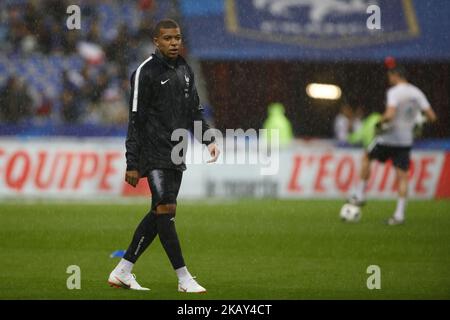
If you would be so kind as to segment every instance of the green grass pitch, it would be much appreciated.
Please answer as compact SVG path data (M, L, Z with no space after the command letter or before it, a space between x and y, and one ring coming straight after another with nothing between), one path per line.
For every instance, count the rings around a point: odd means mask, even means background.
M176 277L157 237L136 265L134 271L141 285L151 287L150 293L110 288L106 282L108 275L119 259L108 257L116 249L126 249L136 226L147 210L147 204L32 204L4 203L0 205L0 299L260 299L450 299L450 201L410 201L408 205L407 224L388 228L382 221L391 215L395 205L395 201L371 201L363 210L362 220L357 225L340 222L338 214L342 201L244 200L241 201L216 203L179 201L177 213L177 227L186 262L191 272L208 291L206 295L189 295L178 293ZM68 290L66 286L67 275L66 270L70 264L81 267L81 290ZM381 289L369 290L366 285L369 275L366 268L371 265L378 265L381 271Z

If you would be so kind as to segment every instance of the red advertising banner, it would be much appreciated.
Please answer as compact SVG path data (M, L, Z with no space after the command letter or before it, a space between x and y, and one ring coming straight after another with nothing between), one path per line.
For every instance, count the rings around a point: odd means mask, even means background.
M299 196L322 197L320 195L341 197L348 193L358 180L361 160L361 152L337 150L318 152L311 150L307 150L303 153L293 153L289 180L286 185L286 195L291 196ZM410 179L410 196L420 198L431 198L437 195L438 182L441 194L445 194L445 190L449 190L450 180L441 181L442 173L446 173L444 169L445 165L450 166L450 162L444 163L444 152L429 152L413 151L409 175ZM367 190L369 196L380 198L391 197L397 191L397 186L395 169L390 161L384 164L374 161L371 167L371 176L368 183Z
M116 143L78 142L69 141L39 142L29 142L1 141L0 146L0 196L58 196L71 197L97 195L118 195L122 189L122 183L124 171L123 152Z

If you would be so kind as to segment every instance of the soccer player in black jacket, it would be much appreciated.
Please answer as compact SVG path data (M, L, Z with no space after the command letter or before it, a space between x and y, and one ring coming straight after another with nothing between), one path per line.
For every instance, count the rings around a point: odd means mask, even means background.
M202 135L209 127L203 118L202 109L195 86L193 72L187 63L179 54L181 47L182 37L179 26L175 21L167 19L159 22L155 27L154 42L157 48L155 53L139 65L131 78L130 112L126 148L127 169L125 181L135 187L141 177L147 177L152 195L151 209L138 226L131 242L123 258L109 276L108 282L111 286L139 290L150 290L140 286L131 272L133 265L158 234L163 247L178 277L178 291L198 293L206 292L205 288L199 285L186 268L175 228L176 201L182 178L182 173L186 168L184 162L172 161L172 150L180 142L171 140L172 132L177 129L193 130L194 121L200 121L202 125ZM219 155L219 150L213 139L201 142L206 144L212 158L208 162L215 162Z

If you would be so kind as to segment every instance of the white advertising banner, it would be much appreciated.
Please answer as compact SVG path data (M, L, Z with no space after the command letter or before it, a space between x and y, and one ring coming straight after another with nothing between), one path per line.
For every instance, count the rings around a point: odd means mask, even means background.
M32 139L24 140L2 138L0 142L0 198L60 198L91 199L107 197L138 196L149 196L147 181L142 178L137 188L130 187L124 181L125 167L125 153L124 140L120 138L94 139ZM179 198L203 198L214 197L225 198L248 197L264 198L268 197L291 198L345 198L358 180L362 154L362 150L336 148L318 143L312 143L305 146L298 146L280 151L273 167L275 174L262 174L262 168L267 167L267 161L263 163L254 162L230 163L224 160L214 164L206 164L209 157L199 144L195 144L188 156L192 153L203 154L198 164L188 163L188 168L184 174ZM449 194L450 182L446 177L449 173L449 154L442 151L413 151L410 174L410 197L422 199L436 197L437 193L442 197ZM395 169L391 163L382 164L375 162L372 166L372 174L368 184L368 196L375 198L394 198L396 193ZM243 152L242 150L222 150L222 157L224 153Z
M124 153L123 140L111 139L91 140L83 139L19 140L11 140L1 139L0 144L0 196L17 197L48 197L81 198L112 195L120 195L122 190L122 183L125 170L124 163Z

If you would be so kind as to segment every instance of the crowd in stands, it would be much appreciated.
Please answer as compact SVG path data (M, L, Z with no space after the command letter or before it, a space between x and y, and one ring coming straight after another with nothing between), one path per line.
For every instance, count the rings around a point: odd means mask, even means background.
M155 50L152 40L152 29L157 20L167 16L177 19L177 1L139 0L135 1L115 0L78 0L77 4L81 10L81 28L72 30L67 29L66 21L70 14L66 12L72 1L68 0L10 0L0 2L0 103L0 123L7 124L29 123L34 124L76 124L125 125L128 119L129 83L132 70Z

